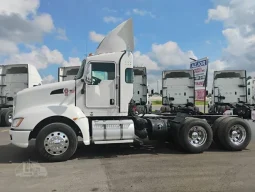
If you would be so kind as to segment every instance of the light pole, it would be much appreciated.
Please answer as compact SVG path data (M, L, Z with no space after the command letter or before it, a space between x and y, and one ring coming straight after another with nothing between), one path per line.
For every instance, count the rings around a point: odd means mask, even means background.
M159 88L158 83L159 85L159 80L157 80L157 93L159 93Z

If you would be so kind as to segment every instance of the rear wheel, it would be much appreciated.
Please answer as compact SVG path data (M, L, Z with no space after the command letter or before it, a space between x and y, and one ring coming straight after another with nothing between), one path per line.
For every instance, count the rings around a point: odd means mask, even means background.
M222 145L220 141L217 133L218 127L222 125L223 120L225 120L225 119L230 117L227 116L221 116L223 117L219 117L218 120L217 118L213 124L212 128L213 134L213 138L214 144L215 142L217 146L218 144L218 147L222 147Z
M1 110L0 114L1 122L1 126L5 126L3 127L8 126L7 124L9 123L6 121L6 115L9 109L7 108L5 108Z
M210 126L206 121L199 119L192 119L188 121L187 121L180 130L179 138L180 142L184 149L186 151L190 153L201 153L208 149L210 146L212 142L213 136L212 130Z
M240 118L236 117L234 118L223 120L225 121L218 129L218 137L224 148L228 150L235 151L240 151L246 148L250 142L251 140L251 129L248 123L244 120Z
M39 153L45 160L50 161L65 161L69 159L75 152L77 148L78 140L77 136L74 130L69 126L63 123L51 123L53 124L46 125L39 133L36 139L36 147Z
M2 119L4 119L5 125L9 127L10 127L12 123L13 113L13 109L11 108L9 108L5 111L6 112L2 114L2 116L3 114Z

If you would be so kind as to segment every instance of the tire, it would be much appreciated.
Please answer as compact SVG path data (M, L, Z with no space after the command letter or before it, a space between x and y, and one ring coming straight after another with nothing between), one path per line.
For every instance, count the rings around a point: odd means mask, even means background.
M180 149L185 150L185 146L183 145L183 141L179 138L181 138L181 131L180 131L182 128L180 130L176 130L178 134L179 135L175 135L177 136L173 138L174 143L178 145L179 145ZM186 123L187 124L191 121L197 120L197 118L191 117L187 117L184 122L183 127Z
M68 160L76 151L78 143L78 138L75 132L70 126L63 123L51 123L40 130L36 139L36 148L44 160L52 162L64 161ZM68 142L64 142L64 145L69 145L64 147L67 147L62 149L60 149L65 151L61 153L56 155L55 155L51 153L55 150L50 150L50 152L46 151L47 147L46 144L44 144L47 139L48 138L52 139L50 134L56 132L58 133L53 134L56 136L60 131L61 135L61 136L58 136L58 139L61 139L65 141L68 140ZM66 136L64 137L63 135L62 137L62 132Z
M5 127L6 126L7 126L6 118L4 117L6 117L6 113L7 113L9 109L7 108L5 108L1 110L0 114L1 122L1 126Z
M242 119L237 117L232 117L234 118L225 119L223 124L218 128L218 137L224 148L224 149L232 151L240 151L246 148L250 142L252 133L249 124ZM245 138L241 139L240 143L234 143L229 136L229 132L233 129L235 125L238 128L236 129L244 130L246 135ZM242 132L241 130L240 133ZM240 126L237 126L238 125Z
M213 139L214 143L215 143L220 147L222 147L222 145L220 141L217 133L218 127L222 124L223 120L226 120L224 119L228 118L228 116L221 116L223 117L219 117L218 120L217 118L213 124L212 128L213 134Z
M13 108L8 108L8 110L3 114L3 118L6 126L10 127L12 123L10 122L10 118L12 118L13 112Z
M179 137L180 142L184 149L186 151L190 153L201 153L208 149L210 147L213 140L213 134L212 130L210 126L206 121L199 119L192 119L188 121L184 123L185 124L181 127ZM204 140L202 140L200 144L191 144L189 140L189 131L193 128L194 128L197 127L201 130L200 131L204 136ZM194 131L193 133L199 134L198 133Z

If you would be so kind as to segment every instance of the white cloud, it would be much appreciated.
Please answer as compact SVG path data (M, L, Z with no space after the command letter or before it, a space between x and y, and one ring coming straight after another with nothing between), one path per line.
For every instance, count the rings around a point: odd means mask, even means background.
M105 35L97 33L94 31L90 31L89 34L90 40L92 40L94 42L98 43L102 41L105 36Z
M103 18L104 22L109 23L116 23L122 21L123 19L119 17L107 16L106 16Z
M130 11L127 11L126 14L129 15L134 14L142 16L149 16L153 18L157 17L156 16L150 12L148 11L135 8Z
M77 57L73 58L74 57L70 57L69 56L68 61L64 61L62 65L65 66L80 66L81 64L81 62L80 58Z
M189 58L193 58L196 59L198 58L194 55L193 51L185 51L187 52L182 51L176 42L169 41L164 44L153 44L152 47L152 51L151 55L161 64L165 66L189 66L190 60Z
M57 82L55 78L53 77L55 76L49 75L45 77L43 77L42 82L43 84L47 84Z
M39 4L40 4L39 0L1 0L0 13L2 15L4 14L9 16L12 14L19 14L22 18L26 18L29 14L35 15L36 14L36 10L39 8Z
M39 7L39 0L2 0L0 8L0 41L4 43L7 47L8 50L0 49L0 54L13 53L17 52L17 44L28 44L42 41L43 37L45 34L53 32L55 28L51 15L44 13L38 14L37 11Z
M67 36L66 35L66 31L64 29L60 28L57 29L57 34L56 38L62 40L68 40Z
M0 38L0 46L1 44L0 49L0 55L6 55L18 52L18 48L16 44L10 41L2 40Z
M215 20L222 21L224 28L222 32L227 41L227 46L223 50L222 57L219 59L228 64L224 69L244 69L248 72L255 72L255 58L254 54L255 50L255 19L255 1L251 0L245 0L247 1L239 0L232 0L226 1L222 0L218 0L215 9L210 9L208 12L208 17L207 21Z
M205 21L208 22L211 20L224 20L228 19L230 15L230 11L229 7L226 7L224 6L219 5L215 8L217 9L209 9L208 12L208 19Z
M15 63L26 63L30 64L35 65L37 69L42 69L46 68L49 64L60 64L64 63L64 59L62 54L57 50L51 50L46 46L45 45L40 48L35 48L30 51L32 52L26 53L19 53L13 54L8 58L4 61L4 64Z
M134 65L137 66L143 66L147 68L147 70L159 70L159 68L156 62L152 60L151 59L148 55L144 54L140 54L142 53L140 51L136 51L135 53L134 51Z

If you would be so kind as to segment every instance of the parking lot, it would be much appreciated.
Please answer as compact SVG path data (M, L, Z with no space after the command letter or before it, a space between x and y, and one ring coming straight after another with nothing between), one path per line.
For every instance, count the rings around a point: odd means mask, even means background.
M178 151L168 144L146 142L141 148L125 145L120 147L114 146L93 146L85 147L81 142L77 152L73 158L67 162L53 163L43 163L35 151L33 141L28 149L21 149L11 145L9 139L8 128L0 128L0 191L6 192L11 191L41 191L46 192L61 191L112 191L116 192L135 191L143 192L151 191L155 192L174 191L255 191L255 139L253 134L253 138L247 150L240 152L230 152L218 150L214 145L210 150L202 154L184 154ZM29 167L25 167L27 161L33 161L29 164L39 167L35 175L35 169ZM253 132L255 128L253 125Z

